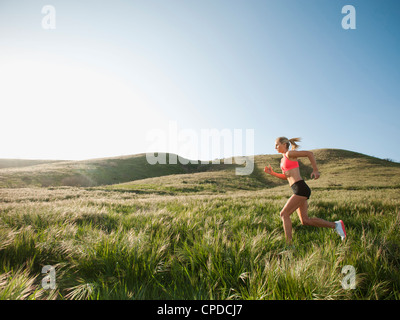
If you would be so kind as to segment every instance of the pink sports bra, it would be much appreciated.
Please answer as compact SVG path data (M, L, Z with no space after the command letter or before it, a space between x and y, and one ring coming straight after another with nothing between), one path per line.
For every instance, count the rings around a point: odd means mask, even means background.
M284 153L283 156L281 160L281 164L280 165L282 172L285 172L292 169L300 167L298 161L293 161L288 159Z

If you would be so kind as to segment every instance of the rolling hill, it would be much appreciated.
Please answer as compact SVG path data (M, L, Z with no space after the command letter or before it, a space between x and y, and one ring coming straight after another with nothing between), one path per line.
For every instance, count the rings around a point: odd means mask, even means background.
M51 163L60 162L60 160L38 160L18 159L0 159L0 169L7 168L12 168L25 167L37 165L42 164L47 164Z
M130 181L162 176L197 172L201 172L206 170L213 171L222 169L221 165L219 166L208 164L192 164L182 165L178 160L177 164L158 164L152 165L148 163L145 154L137 154L137 155L103 158L80 161L44 161L26 160L25 164L20 160L0 160L0 187L18 188L23 187L53 187L62 186L91 187L104 185L108 185ZM223 165L223 169L230 167L234 167L234 165Z
M274 187L287 184L286 182L265 174L263 168L269 163L275 171L280 172L279 166L281 155L258 155L254 157L255 164L253 174L246 176L235 175L236 164L216 164L190 164L184 165L179 162L175 164L160 164L152 165L148 163L145 154L136 155L78 161L15 160L0 160L0 187L4 188L72 186L77 187L94 187L140 193L168 193L183 192L190 193L195 192L218 193L237 190L255 190ZM344 188L373 188L398 187L400 183L400 164L350 151L338 149L315 149L314 152L321 175L320 179L312 181L313 187L337 189ZM308 181L313 170L308 159L301 158L300 167L303 178Z

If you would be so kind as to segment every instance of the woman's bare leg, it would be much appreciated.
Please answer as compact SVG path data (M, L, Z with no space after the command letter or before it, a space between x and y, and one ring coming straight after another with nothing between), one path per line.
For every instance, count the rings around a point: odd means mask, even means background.
M334 222L330 222L319 218L309 218L307 213L308 211L308 204L306 200L305 202L300 205L297 209L297 212L302 225L305 225L318 227L335 228L335 224Z
M289 244L292 240L292 225L291 221L290 216L295 210L306 203L307 205L307 198L302 196L292 195L290 199L287 202L284 207L281 211L280 214L283 223L284 233L285 231L286 240Z

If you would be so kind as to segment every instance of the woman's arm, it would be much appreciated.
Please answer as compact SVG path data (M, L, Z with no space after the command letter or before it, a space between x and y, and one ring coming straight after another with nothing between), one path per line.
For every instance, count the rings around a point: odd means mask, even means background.
M265 166L264 170L266 173L274 176L283 180L287 180L287 176L286 178L285 174L281 174L277 173L272 170L271 165L270 165L266 167Z
M320 174L318 170L315 158L313 152L309 151L299 151L294 150L286 152L286 156L289 158L308 157L310 161L313 168L313 173L312 171L311 178L314 176L316 180L317 179L320 177Z

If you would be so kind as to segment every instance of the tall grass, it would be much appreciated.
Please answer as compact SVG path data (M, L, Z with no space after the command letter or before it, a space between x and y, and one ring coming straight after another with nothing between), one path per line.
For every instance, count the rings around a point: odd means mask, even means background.
M398 299L400 284L399 190L395 188L378 190L336 190L322 189L314 191L308 214L331 220L345 220L348 239L344 242L331 230L302 226L294 213L293 217L293 246L286 245L279 213L289 194L287 188L278 188L211 195L166 196L147 194L130 194L125 192L76 188L26 189L1 189L0 208L0 299ZM43 265L53 265L56 269L56 290L44 290L40 284L44 276L41 272ZM345 290L341 284L344 275L340 272L346 264L356 267L356 290Z

